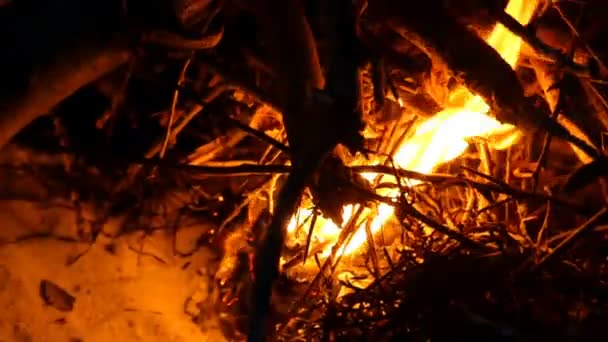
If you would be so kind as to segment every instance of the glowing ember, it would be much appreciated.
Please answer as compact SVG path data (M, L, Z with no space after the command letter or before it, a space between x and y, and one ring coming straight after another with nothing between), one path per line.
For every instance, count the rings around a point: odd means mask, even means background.
M510 138L502 147L507 147L518 139L519 133L513 126L501 123L486 114L490 108L480 97L472 95L467 89L462 88L455 91L451 96L454 101L465 105L446 109L419 125L412 137L400 145L393 157L399 167L423 173L432 173L436 167L461 155L468 147L467 137L488 137L499 134L511 133ZM505 61L513 67L517 61L522 41L499 23L486 41L498 51ZM319 217L315 225L311 246L323 246L319 256L323 259L331 253L331 248L337 240L340 233L339 227L329 220ZM505 11L524 25L530 20L537 5L537 0L511 0ZM293 217L288 227L288 246L299 244L306 240L307 229L295 230L312 214L311 210L301 208L298 214ZM365 209L363 217L373 217L368 227L372 234L376 234L394 214L394 207L381 203L374 212L369 209ZM348 244L343 246L338 254L345 255L352 254L368 241L364 222L357 230ZM345 223L358 208L348 204L343 210L343 218ZM377 191L380 195L395 197L398 193L393 189ZM363 174L368 181L376 181L380 176L376 174Z

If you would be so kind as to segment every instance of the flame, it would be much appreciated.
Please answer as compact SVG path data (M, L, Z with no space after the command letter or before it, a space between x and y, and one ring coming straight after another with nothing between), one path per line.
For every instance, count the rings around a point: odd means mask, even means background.
M507 147L515 142L519 137L519 131L511 125L501 123L487 115L489 107L479 96L475 96L465 88L459 88L450 95L454 102L462 103L462 106L445 109L418 126L413 136L399 146L392 158L399 167L423 173L432 173L437 166L459 157L468 147L467 137L489 137L500 134L510 134L509 139L502 147ZM488 44L498 51L504 60L514 67L518 59L522 40L498 23L487 40ZM340 233L340 228L330 220L319 217L314 228L312 246L319 243L325 247L319 256L326 257L331 253L331 248ZM505 11L523 24L528 23L532 16L537 5L537 0L510 0ZM373 217L369 223L369 230L375 235L394 214L394 207L387 204L380 204L374 212L366 208L363 217ZM312 213L310 209L300 208L298 213L292 218L288 226L288 246L303 241L297 229ZM367 242L367 234L363 223L356 231L348 244L344 245L338 253L342 255L352 254ZM343 210L343 218L346 223L359 206L346 205ZM369 173L361 175L369 181L374 181L383 176ZM394 197L398 195L395 190L377 191L380 195ZM309 234L306 230L302 235Z

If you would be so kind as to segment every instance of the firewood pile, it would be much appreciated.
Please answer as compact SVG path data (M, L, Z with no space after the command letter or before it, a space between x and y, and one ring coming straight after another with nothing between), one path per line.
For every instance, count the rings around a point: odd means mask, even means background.
M608 5L599 0L405 1L170 0L154 2L125 0L84 4L74 1L43 5L26 2L0 2L0 22L15 33L5 38L3 93L0 98L0 193L3 199L17 198L54 205L94 205L101 221L121 218L120 230L110 233L93 227L80 238L93 244L101 234L116 236L134 230L178 230L184 221L212 220L216 226L198 239L199 245L216 249L220 263L211 282L217 294L214 308L192 318L202 326L209 314L221 317L226 340L317 340L330 341L404 338L426 340L481 336L487 339L524 340L546 338L603 340L608 335L602 323L608 320L608 239L605 234L608 221L608 160L604 155L604 133L608 130L606 17Z

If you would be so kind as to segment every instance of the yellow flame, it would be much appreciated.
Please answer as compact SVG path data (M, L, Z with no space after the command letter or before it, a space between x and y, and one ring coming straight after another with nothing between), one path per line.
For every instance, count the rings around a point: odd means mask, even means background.
M456 108L448 108L440 112L417 127L414 135L409 139L400 145L393 157L399 167L423 173L432 173L436 167L461 155L468 147L467 137L487 137L508 132L519 133L514 126L502 124L487 114L489 107L480 97L472 94L465 88L461 88L452 93L452 98L457 98L463 106ZM498 23L487 40L488 44L498 51L504 60L513 67L518 59L522 40ZM327 257L331 251L331 247L340 234L340 229L332 221L319 217L314 229L313 243L327 244L320 256ZM528 23L532 16L537 5L537 0L511 0L505 11L523 24ZM379 204L369 227L372 234L376 234L388 219L394 215L394 207L387 204ZM356 251L367 242L366 230L363 225L357 229L350 242L338 253L347 255ZM301 208L298 215L293 217L288 227L288 245L302 240L296 233L296 227L300 226L305 218L311 215L311 211ZM346 223L357 207L347 204L343 211L343 218ZM394 190L378 191L382 196L397 196ZM379 177L377 174L362 174L367 180L372 181ZM514 143L518 135L512 135L506 146ZM365 214L373 214L367 208Z

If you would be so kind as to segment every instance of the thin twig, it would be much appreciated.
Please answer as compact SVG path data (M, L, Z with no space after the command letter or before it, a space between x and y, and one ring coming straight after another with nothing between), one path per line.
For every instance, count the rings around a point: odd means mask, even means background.
M531 272L537 272L566 251L572 246L575 241L588 231L594 228L598 221L602 220L608 212L608 208L604 207L593 216L581 225L572 231L572 233L557 246L553 250L552 252L546 255L532 268Z
M223 37L224 31L223 25L218 31L203 37L192 39L186 38L176 33L162 30L151 30L143 32L141 36L141 42L147 44L159 45L166 48L189 50L200 50L211 49L218 45Z
M553 7L558 13L562 19L570 29L572 33L579 41L584 43L580 34L576 28L574 24L565 14L557 3L553 3ZM591 49L589 45L585 43L584 46L587 51L597 64L603 71L608 70L605 64L599 56Z
M203 166L184 164L175 164L156 159L144 159L134 162L138 164L158 166L169 169L175 169L190 172L197 175L212 176L222 176L220 177L233 176L262 175L285 174L289 173L292 169L286 165L273 165L243 164L236 166Z
M290 150L288 147L277 140L262 132L252 128L250 126L243 123L233 118L227 117L231 124L252 136L274 147L280 151L288 155L290 154Z
M275 139L269 136L263 132L256 130L241 122L231 117L228 117L227 120L236 127L242 130L256 138L271 145L284 152L289 154L289 148ZM174 87L177 89L187 97L203 106L206 105L205 101L200 100L196 93L188 88L177 85Z
M178 134L199 114L200 114L207 105L229 89L226 85L219 85L218 86L211 88L202 98L196 97L197 106L196 106L176 124L171 130L167 140L171 141L175 140ZM162 150L164 139L160 138L146 154L146 158L152 158ZM187 96L191 97L193 96L185 90L186 89L178 84L175 87L174 91L184 94L190 94Z
M511 196L515 199L536 199L548 201L573 209L582 214L589 214L589 208L566 199L539 192L530 192L516 188L505 183L494 179L492 180L496 184L488 183L482 183L461 177L445 174L433 174L429 175L402 169L394 169L388 166L376 165L368 166L353 166L349 168L356 172L381 173L389 175L398 175L405 178L415 179L436 184L445 184L469 186L478 190L500 193Z
M377 201L396 207L401 210L406 214L412 217L431 228L469 247L476 248L484 248L486 247L473 241L457 232L450 229L428 217L420 212L410 204L405 201L396 202L393 198L384 197L357 186L356 184L352 184L354 189L364 195Z
M282 114L283 110L278 99L270 94L265 92L257 87L253 84L242 79L242 78L227 70L227 68L208 58L198 57L197 62L205 66L212 72L222 77L225 82L233 87L238 89L254 97L259 101L273 110Z
M160 158L162 159L164 156L171 136L171 132L174 121L175 114L179 96L179 91L175 89L173 96L170 113L169 121L167 125L167 132L163 143L160 152ZM181 85L185 79L186 72L193 58L188 58L185 62L182 68L177 84Z
M303 259L303 264L305 264L309 254L311 242L316 224L318 216L318 209L316 206L313 210L311 223L310 224L306 242L304 254Z

